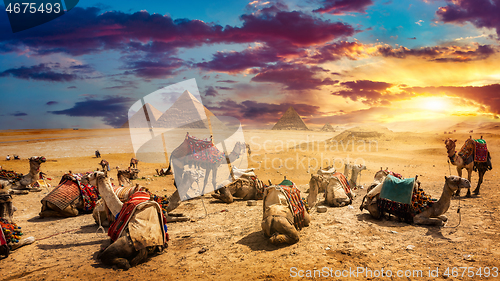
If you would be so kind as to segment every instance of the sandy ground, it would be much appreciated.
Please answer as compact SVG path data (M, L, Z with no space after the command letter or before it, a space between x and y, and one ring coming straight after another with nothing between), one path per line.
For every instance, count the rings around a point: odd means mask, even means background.
M278 247L269 243L261 231L262 201L250 208L244 201L225 204L214 199L209 195L182 203L175 212L190 216L195 221L169 224L170 243L166 251L127 271L117 270L101 265L95 257L99 249L108 242L108 235L99 232L91 214L85 214L70 218L39 218L40 201L48 191L15 196L14 203L18 210L14 215L15 222L22 227L25 237L34 236L37 242L13 251L9 257L0 260L0 280L182 280L242 280L246 279L275 280L291 279L303 274L306 278L315 274L317 279L379 279L368 277L390 271L393 279L421 280L432 279L465 280L494 279L495 268L500 267L499 186L497 170L500 165L499 134L483 132L493 158L493 170L486 173L480 195L472 198L453 199L448 213L449 221L446 227L431 227L406 224L393 219L379 221L371 218L367 211L358 210L367 188L359 189L352 207L329 208L326 213L311 212L312 224L300 232L300 241L294 245ZM360 183L366 187L372 182L374 173L382 167L391 169L407 177L418 175L426 192L437 198L441 195L445 176L450 174L443 139L451 135L433 134L395 133L382 129L378 129L382 135L365 139L361 142L344 139L342 143L325 141L340 133L281 131L245 131L245 138L253 150L249 163L261 180L277 183L286 176L297 184L305 197L310 177L320 165L333 164L342 172L345 159L365 164L368 169L361 174ZM28 160L10 161L3 160L6 154L18 154L23 159L36 155L44 155L48 160L41 168L51 179L50 183L55 186L66 171L85 172L99 168L93 152L98 149L111 166L127 167L133 151L128 130L81 130L0 131L0 166L24 173L28 171ZM167 165L141 162L139 176L152 179L135 181L160 195L171 194L174 190L172 176L156 177L154 169ZM461 146L469 134L453 134ZM477 173L472 178L473 188L477 182ZM461 221L456 209L461 205ZM457 174L456 169L451 166L451 174ZM398 278L397 274L411 276ZM487 270L491 277L484 278Z

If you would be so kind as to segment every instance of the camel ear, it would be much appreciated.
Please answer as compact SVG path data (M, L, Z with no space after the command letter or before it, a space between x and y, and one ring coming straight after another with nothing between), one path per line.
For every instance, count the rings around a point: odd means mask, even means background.
M445 180L449 179L447 178L449 177L445 176Z
M457 139L456 139L454 140L453 141L453 142L457 142Z

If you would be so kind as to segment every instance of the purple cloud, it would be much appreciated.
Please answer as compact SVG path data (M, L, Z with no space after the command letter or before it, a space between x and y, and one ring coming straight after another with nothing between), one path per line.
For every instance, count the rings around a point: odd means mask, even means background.
M14 68L8 69L0 73L0 77L5 77L10 76L16 78L30 80L38 80L56 82L67 82L75 80L81 78L76 75L77 74L56 72L51 69L55 68L59 68L57 66L52 68L47 65L42 63L38 65L27 67Z
M352 12L366 14L367 7L373 5L373 0L324 0L321 1L322 7L313 11L314 12L323 13L327 13L337 15L341 15Z
M315 76L326 71L322 68L314 66L310 67L303 65L288 65L283 64L265 68L250 80L256 82L266 82L279 83L285 85L287 90L307 90L320 89L320 86L327 85L333 85L338 81L334 81L329 78L322 79Z

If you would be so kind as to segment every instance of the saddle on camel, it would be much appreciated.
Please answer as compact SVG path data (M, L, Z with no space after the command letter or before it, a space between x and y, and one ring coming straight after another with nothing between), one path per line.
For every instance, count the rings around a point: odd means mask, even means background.
M181 186L180 184L184 182L182 178L185 170L184 165L194 166L198 169L202 168L205 169L203 191L202 193L206 193L217 189L217 173L220 166L224 163L231 163L238 159L245 149L245 144L240 142L236 142L233 151L228 155L222 152L215 146L212 138L203 140L191 136L187 132L185 139L177 148L173 150L170 156L170 163L173 168L175 180L178 185L179 194L182 200L188 199L192 198L187 194L191 186ZM207 184L210 174L212 174L212 189L207 190Z
M86 176L85 175L79 174L64 174L56 188L55 188L41 200L42 206L40 214L39 212L40 217L52 217L50 216L65 217L76 216L80 213L88 213L92 212L99 198L99 193L96 187L84 182L86 182L81 178Z
M0 256L4 256L6 257L11 253L9 252L25 245L31 244L35 241L34 237L23 238L23 233L21 227L17 226L17 224L13 222L13 217L14 209L12 203L12 195L2 193L0 196Z
M305 200L301 199L301 194L295 184L285 178L280 184L266 187L264 191L263 202L263 217L261 226L266 237L269 237L270 242L274 244L293 244L299 241L299 231L304 227L309 226L310 220L309 212Z

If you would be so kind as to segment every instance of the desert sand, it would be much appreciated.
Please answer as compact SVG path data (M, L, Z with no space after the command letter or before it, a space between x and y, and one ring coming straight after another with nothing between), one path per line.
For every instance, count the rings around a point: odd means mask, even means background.
M446 227L412 225L393 219L377 220L372 218L366 210L360 211L359 206L376 171L386 167L407 177L418 176L424 190L437 199L441 195L445 175L457 174L455 167L448 165L443 139L448 137L457 138L459 148L470 134L464 130L457 130L455 134L394 132L384 128L370 127L343 132L244 130L245 139L253 148L249 163L261 180L279 183L285 176L296 183L306 198L310 176L321 166L332 164L342 173L345 160L368 166L357 182L365 187L354 191L357 195L351 207L329 208L325 214L311 210L312 224L300 232L300 241L293 245L277 247L269 243L261 230L262 200L255 206L247 206L246 202L238 200L229 205L213 199L210 195L184 202L174 211L192 217L192 222L173 223L168 225L169 247L161 254L151 257L148 261L126 271L104 266L96 259L97 252L109 242L107 234L99 232L91 214L84 214L69 218L40 218L41 200L49 190L14 196L14 220L23 230L25 237L34 236L37 242L13 251L9 257L0 260L0 280L242 280L250 279L269 280L288 280L300 274L315 274L317 278L359 280L371 279L369 271L374 275L391 271L392 279L423 280L433 279L464 280L493 279L494 267L500 267L500 219L498 170L500 166L500 136L494 127L485 127L471 135L475 138L484 137L492 156L493 170L486 173L480 196L454 198L447 213L449 220ZM3 168L28 173L28 156L43 155L49 160L40 167L52 180L48 181L54 188L65 172L81 173L97 169L100 159L95 158L94 151L98 149L111 166L127 167L130 159L134 155L128 129L96 130L66 130L25 130L0 132L0 164ZM172 176L156 177L155 168L167 167L166 164L140 162L138 183L161 195L170 195L175 190ZM23 160L5 161L6 154L18 154ZM472 175L472 189L477 185L477 173ZM469 273L460 267L470 267L474 277L467 277ZM110 172L116 185L116 169ZM486 268L491 271L489 279L484 277ZM412 277L397 278L398 273ZM353 135L352 131L366 132ZM460 204L461 213L456 212Z

